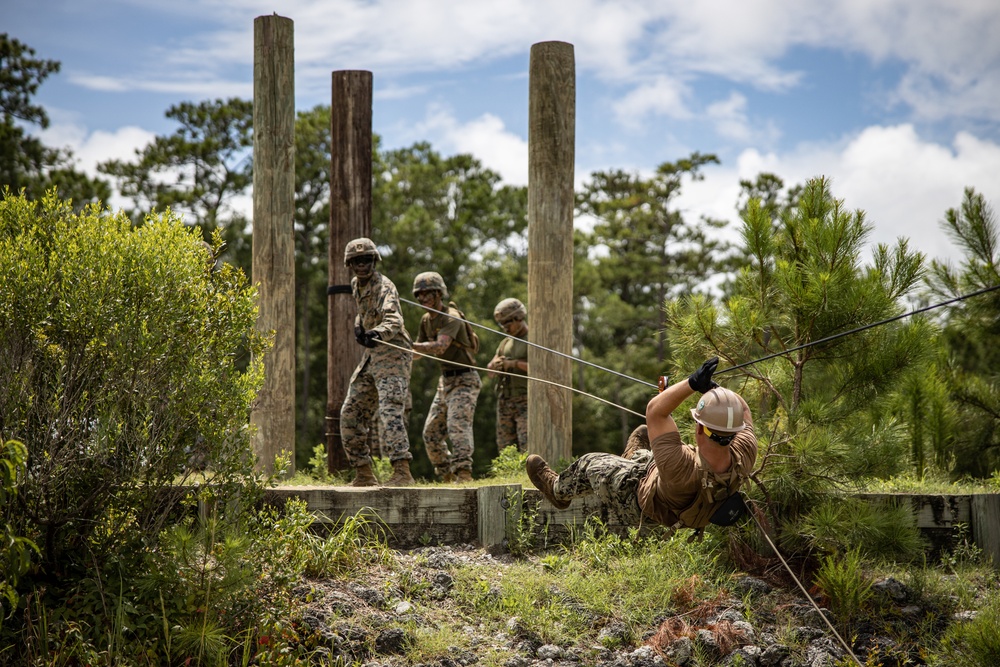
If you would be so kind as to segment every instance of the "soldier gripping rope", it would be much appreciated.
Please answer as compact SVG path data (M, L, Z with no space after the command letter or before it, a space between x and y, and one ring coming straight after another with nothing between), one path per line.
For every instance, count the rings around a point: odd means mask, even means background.
M528 413L527 392L528 357L526 309L523 303L515 298L508 298L499 302L494 309L494 319L509 337L502 340L487 367L491 371L501 371L505 374L491 372L489 376L497 378L496 439L498 451L510 446L516 446L519 452L527 452Z
M667 387L647 403L645 424L634 431L623 456L605 453L584 454L558 476L539 455L530 455L525 464L532 482L557 509L566 509L575 497L594 492L623 525L638 525L647 518L673 529L685 527L699 531L710 523L729 525L739 518L745 506L738 490L753 470L758 455L750 408L741 396L711 380L719 361L716 357L708 360L686 379ZM672 414L695 391L703 394L691 413L695 422L694 437L696 449L684 444Z
M413 285L413 295L427 312L422 315L417 338L412 348L417 352L438 357L441 368L437 389L424 424L423 437L427 453L437 475L445 481L472 481L472 458L474 449L473 420L476 405L481 388L481 380L477 371L467 366L475 366L475 355L478 350L478 337L465 320L464 314L451 302L447 302L448 292L443 278L437 272L424 272L416 276ZM446 438L452 443L450 452Z
M403 486L413 484L414 480L409 469L410 453L404 413L409 399L409 384L412 362L412 343L404 324L397 289L392 281L377 271L376 263L382 259L375 245L368 237L351 240L345 247L345 264L354 274L350 285L358 308L354 330L356 341L366 349L351 378L348 392L341 409L341 438L348 460L356 472L351 486L376 486L379 482L372 469L368 433L373 424L373 417L377 412L383 450L393 465L393 475L384 483L388 486ZM380 340L391 345L379 345Z

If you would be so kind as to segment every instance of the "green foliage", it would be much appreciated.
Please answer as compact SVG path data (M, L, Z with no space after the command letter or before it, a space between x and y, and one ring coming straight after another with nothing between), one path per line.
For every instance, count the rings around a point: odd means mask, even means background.
M492 462L490 466L490 476L495 478L514 477L522 477L525 473L525 464L528 454L527 452L520 452L516 446L507 446L499 452L497 456Z
M575 231L574 280L574 344L583 359L648 382L664 373L673 338L667 333L663 304L666 299L686 294L703 285L708 277L732 271L736 265L728 253L729 245L712 237L710 231L726 224L712 220L688 221L675 203L685 181L701 181L703 166L719 163L715 156L693 153L690 157L661 164L649 178L620 170L594 172L577 197L577 216L593 226L591 232ZM620 451L629 434L641 421L627 413L591 399L575 396L573 410L575 429L574 456L593 451ZM649 387L581 364L574 368L574 384L581 390L600 387L599 396L642 414L651 395Z
M307 467L309 474L317 481L321 483L328 483L332 478L328 470L328 459L325 445L319 444L313 448L312 454Z
M256 484L247 426L250 406L261 382L264 341L254 330L255 294L242 273L227 265L216 268L213 249L171 215L148 219L142 228L134 228L128 218L92 207L75 214L66 203L49 194L41 203L7 195L0 203L0 341L0 437L18 439L27 446L29 472L19 485L16 505L4 507L4 518L41 547L44 576L52 576L142 551L141 542L157 534L189 481L208 476L216 487L251 495ZM233 362L248 351L258 360L239 373Z
M0 570L5 574L0 581L0 631L2 631L4 622L17 606L19 599L17 588L19 578L27 572L30 566L32 555L38 553L38 548L32 541L16 533L5 517L0 522ZM11 440L4 443L0 456L0 509L14 506L17 494L17 485L26 472L27 450L20 442Z
M115 179L122 196L132 199L135 205L130 214L138 225L147 214L169 209L185 218L188 224L201 226L207 238L225 221L230 224L235 212L231 207L232 198L246 191L252 183L252 135L253 103L247 99L231 98L198 103L184 102L170 107L165 114L167 118L176 121L180 126L170 136L157 136L150 145L136 152L136 161L111 160L98 166L99 170Z
M966 475L983 478L1000 469L1000 337L1000 291L992 291L951 306L943 337L946 350L945 361L940 364L942 381L951 399L953 431L949 444L954 461L951 469L955 477ZM960 267L954 267L949 262L933 261L927 283L934 298L952 299L973 292L1000 285L1000 233L994 213L982 195L967 188L961 207L947 210L943 226L966 255Z
M747 262L725 303L717 303L696 294L667 303L677 370L683 374L714 353L724 359L716 380L748 397L761 443L759 479L768 491L774 518L789 526L833 488L851 489L864 477L896 475L907 466L905 432L895 420L892 396L904 378L930 363L935 330L927 320L912 318L840 337L842 333L901 314L900 300L912 290L922 275L922 255L911 251L902 239L895 247L875 246L871 263L863 266L860 258L872 226L861 211L851 211L831 194L828 180L820 178L809 181L797 196L795 207L766 206L751 198L744 207L742 231ZM777 353L775 357L727 375L724 368Z
M915 525L909 508L899 504L877 503L851 497L832 497L811 508L792 531L794 535L807 537L809 547L827 554L835 554L854 548L867 557L913 561L923 553L924 544ZM791 534L786 539L794 539Z
M328 262L329 251L331 140L330 106L317 106L310 110L298 112L295 123L295 203L294 230L295 256L296 370L296 421L297 461L308 460L308 444L326 441L328 298L325 291L331 279ZM342 247L334 250L335 256L342 256ZM336 299L351 299L345 295Z
M994 593L973 619L958 622L950 626L943 639L940 658L929 663L935 665L965 665L971 667L991 667L1000 663L1000 596Z
M256 512L229 514L221 510L231 505L207 492L202 494L199 515L190 514L163 531L137 564L109 563L102 575L67 583L63 595L42 587L32 591L29 619L17 640L29 658L44 658L47 664L73 664L74 659L91 664L113 664L127 656L138 656L157 664L222 665L241 660L244 665L256 656L258 664L284 664L279 653L270 656L270 647L289 648L293 641L277 641L296 633L289 619L295 609L292 589L306 577L329 578L350 577L362 569L389 565L392 556L378 527L362 516L348 517L325 537L312 529L315 518L301 501L289 501L282 510L268 506Z
M845 628L860 617L872 595L872 583L863 570L863 564L859 550L851 550L841 554L832 554L825 557L815 577L815 583L828 599L835 614L838 624Z
M24 192L29 199L41 199L49 189L56 188L62 197L74 201L79 209L88 203L108 199L111 195L107 182L90 178L75 168L72 152L68 149L54 148L44 145L39 139L28 134L22 123L37 125L43 129L49 126L49 116L41 105L33 104L31 100L40 86L50 75L59 71L61 66L58 61L35 59L35 50L3 32L0 36L0 188L8 188L14 193Z
M538 509L538 505L521 502L522 494L518 492L508 492L506 499L507 528L506 543L508 551L515 557L524 557L535 549L537 541L536 528Z

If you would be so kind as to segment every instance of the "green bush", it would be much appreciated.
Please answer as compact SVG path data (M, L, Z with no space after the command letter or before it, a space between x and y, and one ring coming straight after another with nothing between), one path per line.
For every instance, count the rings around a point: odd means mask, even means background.
M842 554L832 554L824 558L815 578L816 585L829 600L832 610L836 613L838 623L845 627L860 617L872 595L872 582L863 571L863 562L859 550L852 550Z
M17 534L12 526L5 521L0 521L0 567L4 577L0 581L0 629L3 628L4 621L18 604L17 584L20 577L28 571L33 553L37 553L37 546L29 540ZM24 476L27 453L24 445L16 441L10 441L5 443L0 451L0 508L12 505L16 497L18 480Z
M957 622L950 626L943 639L940 660L930 661L935 665L964 665L970 667L991 667L1000 664L1000 596L993 594L987 603L972 620Z
M501 450L495 459L491 462L489 475L494 478L507 477L517 477L525 474L525 464L528 454L527 452L522 453L514 446L508 446Z
M225 499L227 511L235 512L255 501L262 482L255 474L248 423L251 404L262 382L266 339L255 331L256 294L241 271L215 261L221 242L211 247L170 212L150 217L136 228L127 217L91 206L78 213L53 193L37 203L6 192L0 199L0 354L0 441L15 439L26 445L27 469L17 482L17 495L0 507L0 523L39 545L41 559L20 581L22 588L46 587L45 605L58 607L60 595L72 596L82 582L91 581L99 599L118 572L133 572L183 499L198 484L210 483L214 496Z

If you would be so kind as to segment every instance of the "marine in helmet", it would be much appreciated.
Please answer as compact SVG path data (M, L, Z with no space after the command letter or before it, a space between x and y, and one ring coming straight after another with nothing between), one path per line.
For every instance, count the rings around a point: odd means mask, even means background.
M368 435L377 413L383 451L392 463L393 473L386 482L386 486L403 486L415 482L409 470L410 450L404 415L409 397L409 383L412 361L412 343L404 324L397 288L391 280L380 273L376 267L381 257L374 243L369 238L358 238L345 245L344 262L353 274L351 287L358 311L354 325L355 340L366 349L352 376L346 397L341 409L341 440L349 462L356 469L352 486L376 486L379 482L373 471Z
M474 446L473 423L475 408L481 388L481 377L471 366L475 366L475 355L478 350L478 338L466 322L464 315L453 302L448 301L448 292L443 278L436 272L423 272L414 277L413 295L426 311L422 316L413 350L436 357L441 368L437 389L424 424L423 437L427 453L437 475L446 481L471 481Z
M674 529L684 527L700 530L709 523L727 525L735 520L733 499L742 507L742 499L737 490L753 471L757 454L757 444L750 410L743 398L731 390L719 386L712 378L718 363L718 357L706 361L687 378L669 386L649 401L646 410L646 425L639 427L630 439L630 458L604 453L584 454L558 476L538 455L529 455L526 465L530 480L555 507L562 509L568 507L573 497L595 492L621 524L628 525L638 524L644 517ZM679 406L696 392L702 394L691 414L694 421L694 448L684 444L673 415Z
M527 400L528 346L526 341L528 330L525 305L517 298L506 298L499 302L494 309L494 319L507 335L500 343L493 357L487 365L490 377L497 378L496 429L496 439L498 451L510 446L516 446L519 452L527 452L527 423L528 415Z

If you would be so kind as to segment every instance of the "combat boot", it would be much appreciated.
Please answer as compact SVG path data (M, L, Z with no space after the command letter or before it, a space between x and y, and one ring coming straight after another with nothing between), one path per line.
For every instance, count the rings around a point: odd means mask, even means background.
M462 468L457 470L454 476L454 481L458 483L474 481L473 480L471 469Z
M405 459L400 459L392 462L393 469L393 473L385 483L385 486L406 486L414 484L414 479L411 474L409 467L409 460Z
M365 464L355 468L355 477L349 486L356 487L365 487L378 486L379 483L372 469L371 464Z
M540 456L533 454L528 456L526 463L526 468L529 478L535 487L542 492L543 496L557 509L565 509L570 506L571 501L557 499L554 493L554 485L558 478L558 476L546 463Z
M637 427L630 435L627 442L626 447L621 456L629 460L635 452L641 449L650 449L647 426L644 424Z

